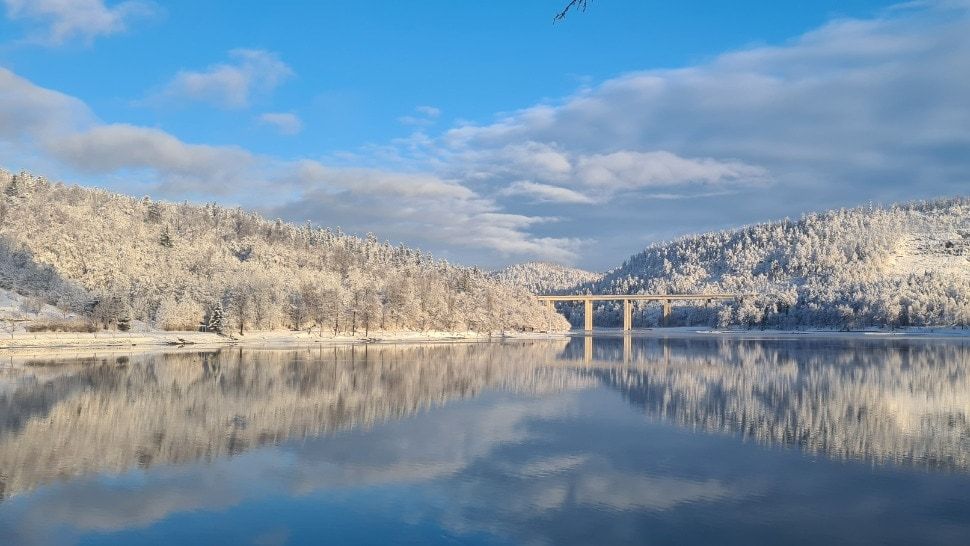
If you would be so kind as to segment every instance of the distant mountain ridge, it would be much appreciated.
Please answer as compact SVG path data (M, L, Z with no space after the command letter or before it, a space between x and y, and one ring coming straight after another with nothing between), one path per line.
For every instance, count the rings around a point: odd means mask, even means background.
M581 284L594 282L603 277L603 273L597 273L549 262L533 261L509 266L493 273L493 277L505 283L523 288L535 294L554 293L569 289Z
M653 244L599 279L583 284L578 290L613 294L727 292L759 294L735 306L675 307L673 324L735 324L783 328L811 327L848 328L871 326L970 326L970 198L960 197L926 202L914 202L883 207L869 206L809 214L800 219L765 223L733 230L687 236L671 242ZM608 304L599 307L597 321L616 324L620 320L617 306ZM636 311L635 323L656 324L658 310L644 306Z

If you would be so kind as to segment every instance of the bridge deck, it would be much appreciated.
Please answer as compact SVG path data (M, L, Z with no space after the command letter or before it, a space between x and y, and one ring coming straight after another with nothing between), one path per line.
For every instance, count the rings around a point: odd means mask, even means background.
M620 294L614 295L610 294L572 295L541 295L536 297L541 301L550 301L554 302L569 301L614 301L625 300L646 301L697 300L721 300L736 299L753 295L751 294L742 294L713 293L709 294Z
M662 324L667 325L671 315L671 301L702 301L725 300L738 300L754 294L711 293L705 294L626 294L546 295L536 296L539 300L544 302L549 308L555 310L555 302L569 302L580 301L584 303L584 329L591 332L593 328L593 301L623 301L623 327L624 331L632 330L632 321L633 301L659 301L662 305Z

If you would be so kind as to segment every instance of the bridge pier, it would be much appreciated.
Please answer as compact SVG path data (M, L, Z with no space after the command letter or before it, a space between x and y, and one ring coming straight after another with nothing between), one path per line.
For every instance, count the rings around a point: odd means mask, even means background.
M703 302L709 305L715 301L735 300L740 302L743 298L752 294L713 293L690 294L631 294L621 295L599 294L555 295L538 295L538 299L547 305L549 309L555 310L555 302L559 301L568 302L575 302L582 301L584 305L584 331L588 333L593 331L593 301L623 301L623 332L632 331L632 306L634 301L658 302L662 305L660 323L663 327L669 325L672 313L672 304L673 300Z

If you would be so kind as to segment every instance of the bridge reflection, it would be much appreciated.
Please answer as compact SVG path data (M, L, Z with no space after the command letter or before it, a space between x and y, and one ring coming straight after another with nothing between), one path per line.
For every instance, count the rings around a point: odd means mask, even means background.
M589 335L577 336L573 339L582 339L582 359L585 364L594 364L594 343L598 343L606 346L606 350L598 354L597 362L606 364L620 362L630 364L633 360L633 339L638 336L625 331L622 336L606 337ZM669 364L670 347L666 344L661 345L663 363ZM620 351L616 352L617 339L621 341Z

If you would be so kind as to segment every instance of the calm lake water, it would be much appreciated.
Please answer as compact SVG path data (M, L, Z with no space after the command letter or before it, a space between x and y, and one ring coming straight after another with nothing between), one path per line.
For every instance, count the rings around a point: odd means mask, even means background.
M606 336L558 340L274 350L238 349L44 359L8 358L0 363L0 545L447 543L454 544L801 543L970 544L970 341L813 339L743 340Z

